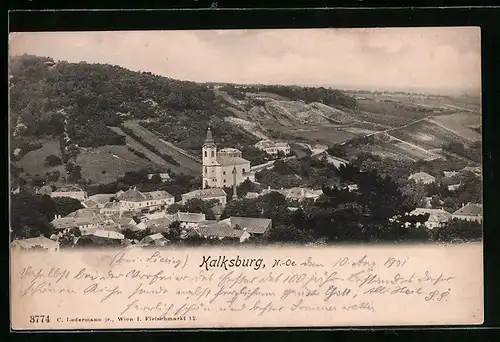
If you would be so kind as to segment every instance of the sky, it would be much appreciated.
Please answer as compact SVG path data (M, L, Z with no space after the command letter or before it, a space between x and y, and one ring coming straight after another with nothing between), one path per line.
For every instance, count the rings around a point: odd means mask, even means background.
M445 28L397 28L341 29L223 30L183 31L104 31L82 32L35 32L11 33L9 37L9 55L32 54L72 62L104 63L118 65L136 71L146 71L173 78L201 82L227 82L243 84L286 84L388 90L423 89L466 90L479 91L481 82L480 31L479 27L449 27Z

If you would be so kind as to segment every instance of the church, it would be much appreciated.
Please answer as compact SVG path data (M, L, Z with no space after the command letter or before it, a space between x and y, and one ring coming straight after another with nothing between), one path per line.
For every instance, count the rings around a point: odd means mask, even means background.
M246 180L255 181L255 173L252 173L250 169L251 168L250 161L243 158L241 151L233 148L224 148L217 152L217 147L213 139L211 130L208 128L206 139L202 147L202 157L203 171L202 169L203 188L219 188L236 186L242 183Z

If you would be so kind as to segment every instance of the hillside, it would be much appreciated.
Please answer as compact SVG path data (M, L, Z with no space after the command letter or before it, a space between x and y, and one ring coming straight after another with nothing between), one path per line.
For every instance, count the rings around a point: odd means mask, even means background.
M62 158L64 165L70 161L82 166L82 177L94 182L107 182L122 176L125 172L146 166L160 170L170 169L176 173L198 174L200 150L207 127L211 127L220 147L244 148L264 138L288 140L293 147L308 144L334 145L376 134L377 138L364 145L355 144L356 148L346 149L350 158L364 151L399 159L428 160L455 155L459 158L472 158L464 151L471 146L477 149L481 130L480 107L475 100L401 93L361 92L345 92L329 88L270 85L218 85L181 81L145 72L134 72L121 67L103 64L73 63L42 57L24 55L10 58L10 110L11 154L15 166L25 169L24 174L44 174L52 170L63 171L63 166L51 167L39 163L36 168L30 160L36 155L37 160L47 158L47 151ZM305 153L298 148L293 148L298 155ZM128 131L126 126L134 128L134 132ZM438 152L444 147L446 153Z

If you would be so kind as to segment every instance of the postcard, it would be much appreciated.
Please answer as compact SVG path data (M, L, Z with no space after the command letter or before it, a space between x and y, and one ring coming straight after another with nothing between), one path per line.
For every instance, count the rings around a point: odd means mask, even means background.
M182 329L467 325L483 323L483 306L481 40L479 27L415 27L393 28L43 32L11 32L9 38L10 276L11 330Z

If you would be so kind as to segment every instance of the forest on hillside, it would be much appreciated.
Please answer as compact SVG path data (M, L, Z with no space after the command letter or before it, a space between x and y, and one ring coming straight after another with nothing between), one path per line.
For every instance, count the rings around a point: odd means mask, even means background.
M180 81L146 72L134 72L121 67L104 64L72 63L64 61L56 62L50 58L24 55L10 58L10 102L12 131L20 135L35 136L51 135L57 137L63 133L64 119L67 119L67 132L73 143L85 147L93 147L111 144L123 144L114 132L110 131L106 126L116 126L126 119L142 119L160 117L176 117L170 124L170 130L174 132L184 127L186 120L195 125L206 125L212 116L223 117L227 115L219 107L212 90L203 85L192 82Z
M9 57L10 107L11 131L18 137L26 136L33 137L47 136L61 137L65 131L72 143L82 147L95 147L107 145L124 145L124 139L108 129L108 126L119 126L124 120L135 119L144 120L143 125L154 130L162 138L170 141L184 148L194 150L201 146L207 127L211 126L223 145L227 144L244 143L252 144L256 141L254 137L224 121L224 117L233 115L225 107L210 85L173 79L146 72L135 72L116 65L100 64L90 64L85 62L71 63L64 61L56 61L51 58L28 55ZM321 102L334 106L353 108L357 105L354 99L338 90L320 88L281 86L264 86L256 88L248 87L244 92L264 91L273 93L295 100L302 100L306 102Z

